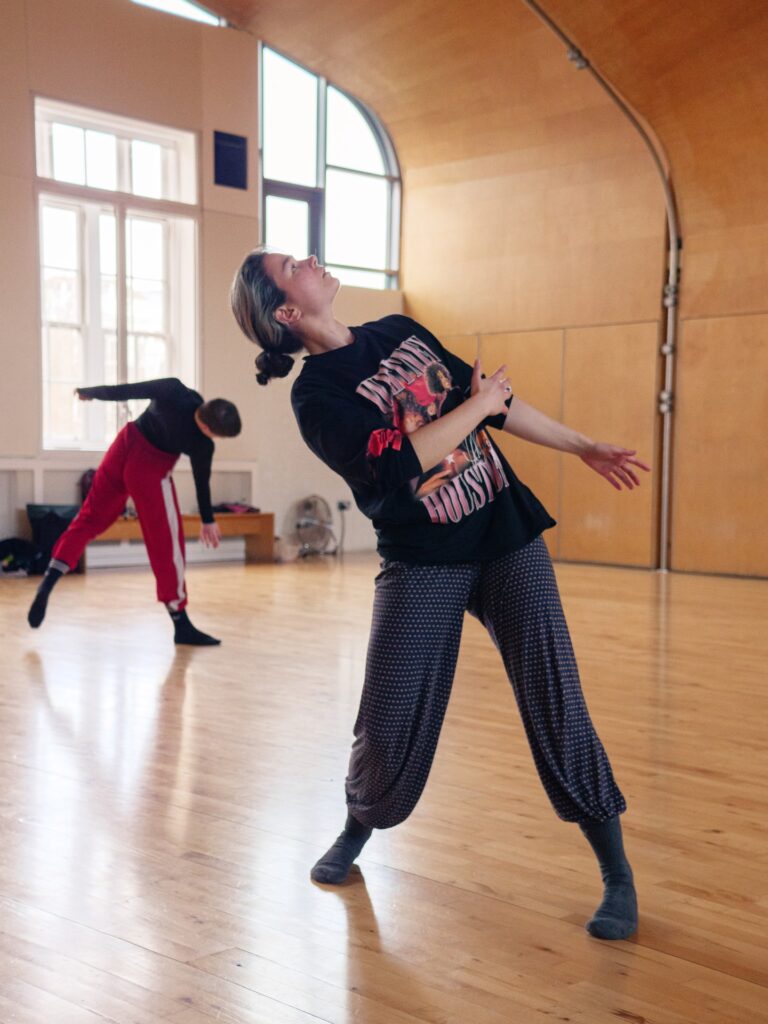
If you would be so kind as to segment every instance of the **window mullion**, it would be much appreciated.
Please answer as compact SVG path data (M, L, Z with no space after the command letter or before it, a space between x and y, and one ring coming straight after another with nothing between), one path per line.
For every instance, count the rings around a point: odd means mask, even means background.
M324 180L325 154L326 90L326 82L324 78L317 76L317 89L316 118L317 122L316 137L316 187L323 187Z
M324 228L326 173L327 137L327 82L325 78L319 76L317 82L317 186L321 191L317 202L310 203L311 221L311 232L315 235L314 240L310 239L310 248L313 249L319 262L324 264L325 258L325 247Z
M390 181L387 191L387 221L389 229L387 233L386 248L386 262L388 267L393 266L393 237L391 228L393 221L393 187ZM390 287L391 278L387 275L387 286Z
M310 252L314 252L319 263L324 264L323 210L324 206L322 194L315 195L309 205L310 217Z
M86 205L83 212L85 217L83 277L83 283L88 303L83 308L83 331L85 346L85 384L90 385L102 383L103 373L97 375L96 370L102 360L98 358L102 349L101 328L101 280L99 254L99 210L91 205ZM96 430L103 411L100 403L87 403L84 409L86 426L86 441L91 441L94 437L103 435L103 430Z
M89 268L88 263L89 244L88 231L88 208L86 204L76 203L77 216L78 246L77 288L79 297L79 316L78 329L80 340L82 365L88 381L89 346L90 348L88 302L90 291L88 277ZM81 411L85 414L82 419L81 436L75 440L78 445L82 445L84 440L90 436L91 418L88 413L87 407L81 407Z
M163 197L172 194L171 185L173 172L172 163L173 165L172 152L164 146L161 150L161 165L162 191Z
M394 270L394 274L388 277L388 287L397 287L400 268L400 236L398 228L401 215L401 189L398 181L391 181L389 191L389 213L390 217L388 243L388 266Z
M118 190L125 193L130 193L131 189L131 180L129 150L130 142L125 136L117 135L118 184Z
M176 235L176 226L165 219L163 227L164 259L163 303L165 341L167 353L167 364L169 372L181 365L180 353L177 347L179 343L178 314L178 307L182 299L182 290L178 285L176 273L170 281L174 265L178 270L178 259L172 261L170 257L172 248L177 252ZM171 303L171 294L177 296L177 303Z
M325 166L327 170L335 170L356 175L378 179L385 179L389 181L400 181L395 175L384 173L380 173L362 170L360 168L329 163Z
M121 203L116 208L116 288L117 294L116 325L117 347L117 371L118 383L127 383L127 367L128 363L127 352L127 258L126 254L127 228L127 213L125 205ZM126 403L121 403L118 408L118 426L124 425L128 418Z

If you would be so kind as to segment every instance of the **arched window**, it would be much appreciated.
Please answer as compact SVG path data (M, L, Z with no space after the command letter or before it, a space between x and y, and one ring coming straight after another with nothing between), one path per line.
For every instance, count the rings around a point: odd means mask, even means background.
M313 252L344 284L381 289L398 287L400 184L399 170L392 142L373 114L360 102L265 45L261 52L261 148L263 237L266 244L301 259Z

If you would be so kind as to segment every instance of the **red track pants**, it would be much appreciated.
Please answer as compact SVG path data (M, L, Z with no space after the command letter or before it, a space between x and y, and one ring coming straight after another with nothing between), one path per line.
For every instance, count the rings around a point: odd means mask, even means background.
M94 476L92 486L80 511L53 549L52 557L65 563L72 569L76 566L88 543L109 527L122 512L129 496L134 500L150 562L157 584L157 598L174 610L182 610L187 604L185 581L185 544L176 491L170 474L179 456L161 451L149 443L133 423L129 423L120 432L106 453Z

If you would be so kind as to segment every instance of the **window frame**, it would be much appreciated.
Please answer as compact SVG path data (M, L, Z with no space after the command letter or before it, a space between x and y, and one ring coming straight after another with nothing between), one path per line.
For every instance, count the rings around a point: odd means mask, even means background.
M49 383L45 376L44 329L48 326L43 315L42 270L42 220L40 213L44 201L79 204L110 207L115 215L117 383L127 382L128 358L128 315L126 225L130 216L146 214L189 221L192 225L194 250L191 259L195 282L194 310L191 315L193 330L193 353L189 361L193 372L192 387L198 387L201 379L202 359L200 336L202 320L201 256L202 236L202 170L200 156L201 149L199 132L150 125L142 121L136 122L142 130L134 135L127 131L132 119L93 108L93 121L84 116L67 117L66 108L71 105L40 94L32 94L31 102L36 144L34 188L37 223L38 342L40 346L40 392L44 397ZM118 137L118 163L124 158L130 165L130 146L120 144L129 138L161 144L176 134L189 137L189 153L175 151L176 173L183 177L182 161L190 156L194 157L194 168L190 180L194 187L195 201L156 199L116 189L106 189L60 181L40 174L39 146L43 140L38 119L38 103L42 104L46 113L53 107L65 111L60 122L87 129L103 130ZM98 453L106 449L94 446L92 437L73 443L55 442L45 434L45 401L41 407L41 450L48 455L71 453L75 451ZM83 321L86 314L88 282L84 248L85 228L79 239L82 283L81 306ZM168 330L173 348L178 348L181 338L175 336L175 327L180 318L173 303L167 306ZM132 419L127 403L116 403L118 431ZM165 286L167 291L180 272L172 266L167 267ZM53 167L49 147L44 157L44 167L52 173ZM89 345L88 325L84 322L84 344ZM92 110L71 104L85 116ZM46 130L44 146L50 147L50 130ZM168 172L167 161L164 157L163 174L165 180ZM167 263L172 263L168 248L165 255Z
M309 252L314 253L321 264L325 265L325 201L328 169L386 181L388 185L386 266L373 268L350 264L333 263L328 265L341 269L383 274L386 280L386 290L398 289L400 272L402 183L400 168L394 146L388 134L375 115L363 102L322 75L318 74L273 46L259 40L258 54L259 64L259 205L261 217L261 235L264 240L266 231L266 202L269 195L306 202L309 206ZM269 50L316 78L317 98L317 157L316 179L318 183L315 187L300 185L264 177L264 49ZM364 119L379 146L385 171L381 174L327 163L327 91L330 86L353 104Z
M309 251L318 254L318 260L322 262L320 255L323 247L324 203L324 190L317 187L302 186L270 179L262 179L263 185L262 208L262 225L266 227L266 204L269 197L283 198L306 202L309 210Z

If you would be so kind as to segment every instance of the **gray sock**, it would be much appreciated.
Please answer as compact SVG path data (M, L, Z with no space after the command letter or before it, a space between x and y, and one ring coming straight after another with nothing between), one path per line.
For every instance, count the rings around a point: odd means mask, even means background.
M326 884L341 884L347 877L353 863L372 834L372 829L348 814L344 829L332 845L313 867L311 873L312 880Z
M587 931L596 938L611 940L626 939L636 931L638 920L637 901L631 868L624 852L621 826L619 815L602 822L580 822L580 827L590 844L598 860L604 885L603 900L586 926Z

